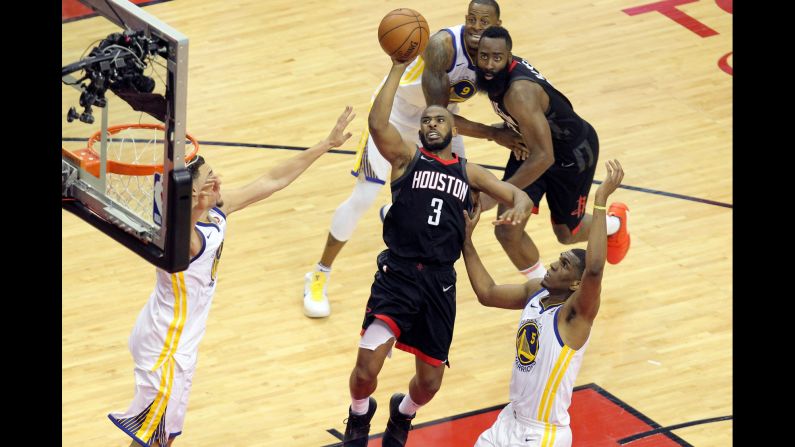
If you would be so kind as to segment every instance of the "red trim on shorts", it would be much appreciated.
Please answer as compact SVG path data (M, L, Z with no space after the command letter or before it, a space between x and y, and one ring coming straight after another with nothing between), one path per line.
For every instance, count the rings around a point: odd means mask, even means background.
M579 223L572 231L571 229L571 235L573 236L577 234L580 230L583 222L581 219ZM558 223L552 218L550 218L552 224L557 225Z
M571 229L571 234L574 235L575 235L580 231L583 221L582 223L582 219L579 224L572 230Z
M444 160L440 158L436 155L422 147L419 147L419 150L425 155L434 159L438 161L444 165L452 165L458 163L459 161L457 154L453 153L453 159L449 160Z
M409 353L413 354L421 360L435 367L441 366L446 362L433 358L425 354L419 350L413 347L397 342L395 345L395 347Z

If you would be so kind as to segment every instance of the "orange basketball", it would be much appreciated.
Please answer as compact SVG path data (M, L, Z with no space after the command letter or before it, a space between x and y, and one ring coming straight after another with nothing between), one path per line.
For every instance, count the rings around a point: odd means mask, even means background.
M384 51L390 56L400 61L405 61L422 52L429 41L429 25L423 16L414 10L406 8L401 8L389 12L380 23L378 31L379 42Z

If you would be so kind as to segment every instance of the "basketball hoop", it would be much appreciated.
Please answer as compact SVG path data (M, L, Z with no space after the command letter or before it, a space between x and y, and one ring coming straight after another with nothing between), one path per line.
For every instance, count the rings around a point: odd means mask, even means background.
M107 127L108 137L107 160L106 169L107 173L131 176L146 176L163 172L163 141L158 136L162 138L165 128L163 124L123 124ZM189 149L186 145L185 158L186 163L196 155L199 149L198 141L186 132L186 138L192 145ZM94 144L101 140L101 131L96 131L88 140L87 149L99 158L99 152L94 149Z
M106 189L105 195L125 207L150 224L161 225L160 216L162 206L163 140L165 129L163 124L124 124L107 127ZM97 131L88 139L86 148L72 152L72 158L80 159L80 165L95 177L99 176L100 150L94 147L101 139L101 131ZM193 159L199 151L199 143L194 137L186 133L185 164Z

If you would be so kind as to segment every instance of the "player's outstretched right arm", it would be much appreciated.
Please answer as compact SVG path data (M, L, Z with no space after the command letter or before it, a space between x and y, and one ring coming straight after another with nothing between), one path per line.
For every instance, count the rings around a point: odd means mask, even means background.
M541 287L538 279L529 281L523 284L515 284L497 285L483 264L472 242L472 233L479 220L481 210L479 203L476 198L471 215L467 210L463 211L466 224L466 233L462 253L470 282L479 302L485 306L509 309L523 309L529 297Z
M607 172L606 178L596 191L591 225L589 233L584 271L578 288L564 304L558 317L559 327L563 341L573 349L579 349L585 342L589 336L591 327L600 307L601 284L607 251L606 216L606 207L607 199L617 188L621 184L624 174L623 170L618 160L610 160L606 162Z
M377 148L382 155L392 166L392 177L395 178L410 161L417 149L405 142L398 131L389 121L396 93L402 76L406 68L414 58L402 62L392 59L393 64L387 77L372 105L368 118L368 125L370 133Z
M338 147L345 143L351 136L351 132L345 132L346 128L355 117L351 107L347 106L337 120L329 135L318 143L275 167L248 185L223 193L223 205L220 209L227 215L266 198L289 185L316 160L332 148Z

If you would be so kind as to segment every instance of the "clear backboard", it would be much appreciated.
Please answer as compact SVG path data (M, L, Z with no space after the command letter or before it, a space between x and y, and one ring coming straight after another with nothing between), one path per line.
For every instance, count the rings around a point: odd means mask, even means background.
M126 0L79 0L100 15L91 19L93 26L73 27L65 25L63 31L86 33L84 46L80 48L62 48L62 91L62 206L155 265L169 272L185 270L189 263L191 180L184 163L199 149L195 139L186 136L186 115L188 64L188 38L151 14Z

